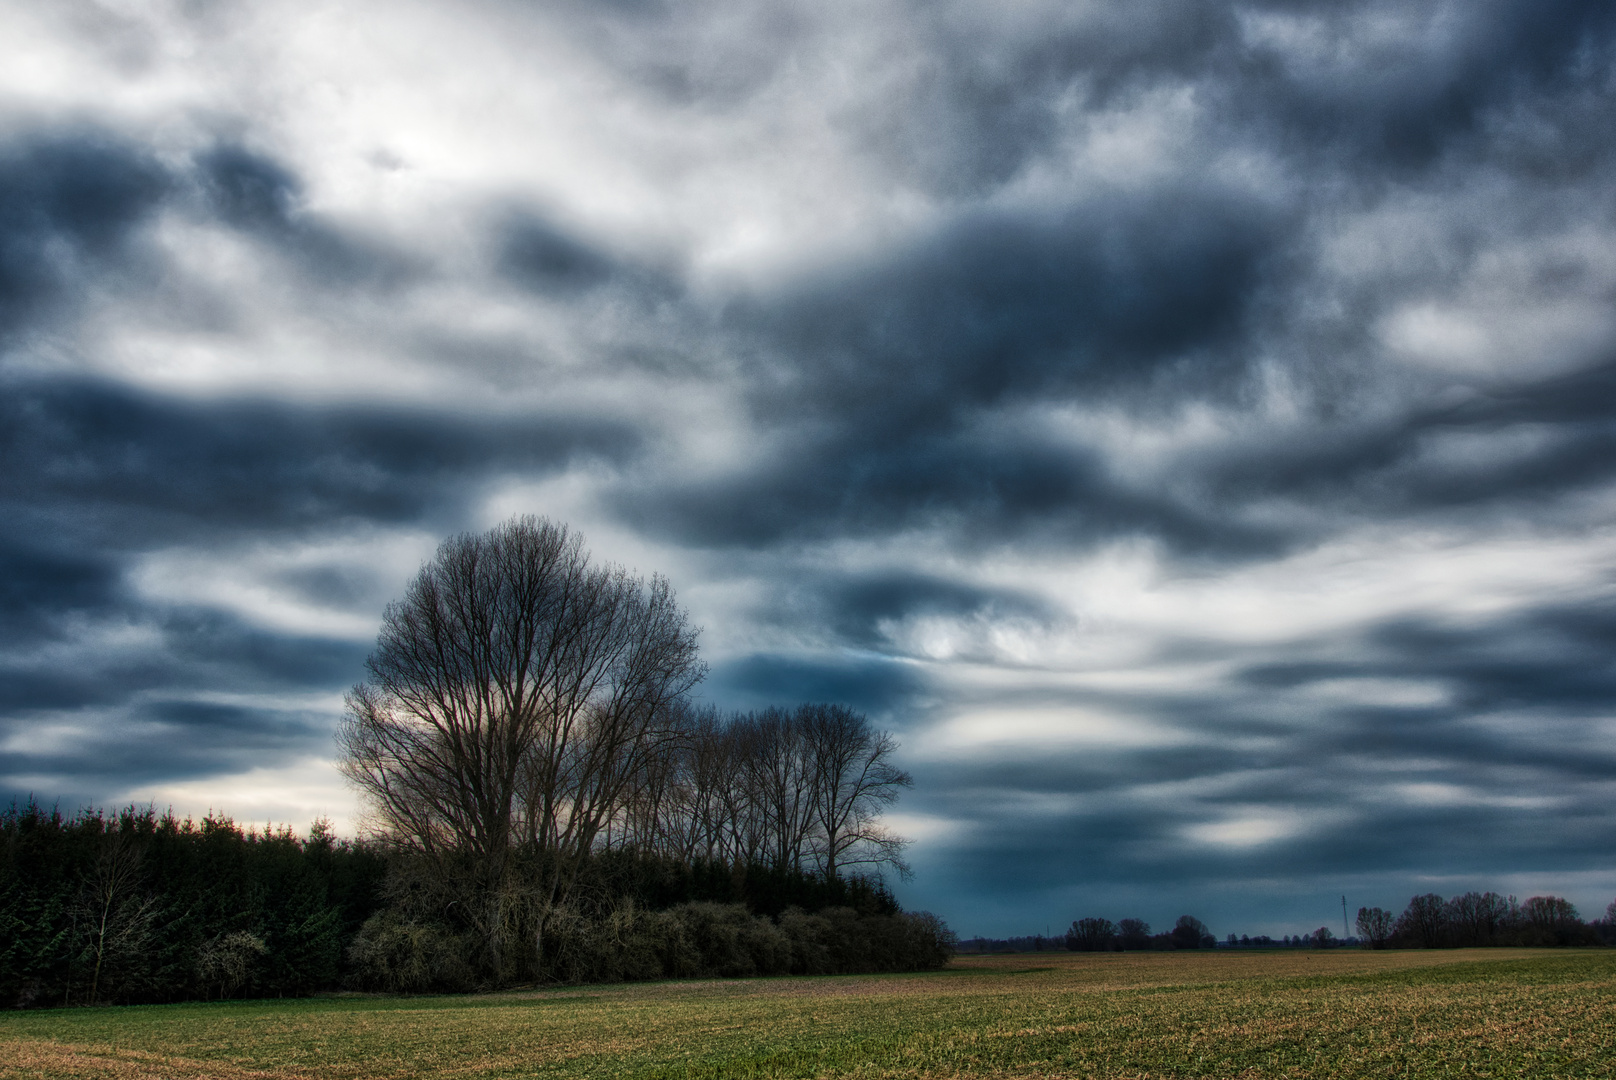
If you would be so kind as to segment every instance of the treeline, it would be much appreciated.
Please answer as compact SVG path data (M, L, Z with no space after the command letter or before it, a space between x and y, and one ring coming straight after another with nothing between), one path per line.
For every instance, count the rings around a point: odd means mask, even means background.
M979 937L960 940L956 949L961 953L1007 953L1057 951L1065 951L1067 946L1065 937L1057 937L1042 935L1027 936L996 939Z
M108 816L91 810L68 817L32 803L0 813L0 1005L33 1006L210 998L248 993L263 996L301 995L342 985L345 951L378 906L387 866L383 855L368 846L338 839L319 824L304 838L285 830L246 832L227 819L209 816L200 822L133 808Z
M1378 907L1359 908L1356 922L1360 943L1369 948L1441 948L1507 946L1549 947L1616 944L1616 900L1607 909L1603 920L1584 922L1572 902L1557 896L1534 896L1523 902L1492 892L1470 892L1447 899L1431 892L1413 897L1400 916Z
M338 839L319 822L305 838L288 830L245 831L227 818L181 819L146 808L64 815L31 803L0 813L0 1004L17 1007L299 995L342 989L412 992L471 990L493 985L476 966L477 948L417 856L379 844ZM878 878L829 878L806 868L687 861L619 846L594 853L579 874L581 898L552 922L550 978L569 982L917 969L941 966L952 952L952 935L933 915L905 913Z
M731 713L670 707L662 718L655 748L624 780L619 797L601 813L596 848L626 848L663 855L680 863L764 866L780 870L813 870L832 880L850 869L888 866L906 874L902 853L907 841L883 828L878 816L913 780L890 761L897 744L890 734L873 729L863 715L841 705L808 703L795 707Z
M1206 925L1193 916L1183 914L1169 931L1153 934L1148 923L1140 919L1126 918L1117 923L1101 917L1084 917L1073 922L1065 938L1065 948L1074 951L1108 951L1141 950L1168 951L1172 950L1214 948L1217 943Z
M504 985L555 979L736 969L739 948L756 970L877 970L942 964L952 942L938 920L835 900L812 904L735 897L747 910L663 912L602 869L614 853L681 868L695 879L718 867L775 882L819 882L822 890L858 889L849 879L888 866L903 874L903 840L883 828L880 815L912 780L892 761L897 742L849 707L827 703L726 715L692 708L688 695L706 672L697 655L696 634L664 578L635 578L617 566L593 564L575 533L543 518L521 516L483 534L451 537L385 613L365 681L353 689L339 740L343 769L365 798L375 837L391 855L385 898L394 928L370 969L381 981L409 976L414 985ZM748 943L691 959L690 942L726 940L732 930Z
M1336 938L1328 927L1321 927L1310 934L1302 935L1284 935L1279 938L1274 938L1268 935L1241 935L1237 937L1232 932L1220 946L1226 948L1272 949L1277 948L1334 948L1360 944L1356 938Z

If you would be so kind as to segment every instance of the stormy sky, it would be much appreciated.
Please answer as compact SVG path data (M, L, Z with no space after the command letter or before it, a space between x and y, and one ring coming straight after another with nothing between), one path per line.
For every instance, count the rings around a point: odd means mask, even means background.
M1401 908L1416 891L1558 892L1596 916L1616 892L1616 12L1607 0L813 2L0 0L0 792L73 806L143 802L258 821L352 820L356 801L332 770L332 732L388 603L443 537L531 511L578 527L597 557L668 576L703 633L706 701L727 707L845 700L897 734L916 783L893 822L915 840L905 905L939 911L962 935L1058 930L1077 916L1203 917L1217 934L1340 927L1340 902Z

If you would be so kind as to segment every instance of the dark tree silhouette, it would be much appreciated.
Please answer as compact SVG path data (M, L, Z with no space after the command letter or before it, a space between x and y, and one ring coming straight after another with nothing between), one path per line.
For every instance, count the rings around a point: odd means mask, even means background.
M1415 896L1396 923L1396 934L1413 945L1425 948L1434 948L1443 945L1447 930L1446 912L1442 896L1432 893Z
M1205 924L1195 917L1188 915L1181 915L1177 921L1174 928L1169 935L1174 948L1183 949L1197 949L1205 947L1215 947L1215 939Z
M1519 909L1527 944L1538 945L1568 945L1592 943L1595 937L1582 921L1574 905L1564 898L1553 896L1530 897Z
M1518 914L1512 901L1492 892L1482 893L1470 892L1449 899L1444 906L1444 916L1454 944L1461 946L1488 946L1502 943L1518 920Z
M1139 919L1127 918L1120 921L1118 928L1120 945L1124 950L1149 949L1151 937L1149 924Z
M1357 913L1356 926L1360 940L1366 948L1381 949L1387 947L1396 928L1396 920L1392 913L1379 907L1361 907Z
M1066 936L1066 946L1071 951L1105 951L1119 947L1118 938L1118 928L1110 920L1097 917L1086 917L1073 922Z
M511 935L530 931L541 941L551 911L566 901L580 868L605 828L624 808L637 780L681 732L683 697L705 673L696 653L696 634L663 578L642 581L613 566L593 566L575 533L541 518L522 516L481 535L462 534L446 541L397 603L388 606L366 681L351 692L341 742L344 771L367 798L381 838L415 854L449 902L459 904L484 944L486 968L497 978L505 973ZM523 881L513 878L513 858L529 855Z

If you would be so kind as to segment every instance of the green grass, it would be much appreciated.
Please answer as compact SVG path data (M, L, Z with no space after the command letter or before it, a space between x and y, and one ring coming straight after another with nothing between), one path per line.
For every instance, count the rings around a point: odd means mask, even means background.
M144 1079L148 1077L619 1077L623 1078L1056 1076L1083 1077L1616 1077L1616 950L1499 950L1375 953L1326 952L1039 955L963 959L933 974L648 984L441 998L336 998L17 1013L0 1016L0 1076Z

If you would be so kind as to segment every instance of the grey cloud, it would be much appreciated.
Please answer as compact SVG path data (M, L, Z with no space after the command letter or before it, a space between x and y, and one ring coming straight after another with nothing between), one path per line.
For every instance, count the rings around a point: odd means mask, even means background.
M536 218L526 218L509 227L502 256L503 267L514 277L541 291L571 292L586 289L603 283L614 275L612 261L599 251Z
M1433 1L1414 4L1369 3L1328 9L1288 2L1253 5L1253 10L1315 19L1325 48L1351 45L1354 37L1367 37L1365 24L1379 15L1409 27L1392 40L1364 41L1359 46L1368 62L1351 69L1336 68L1327 79L1299 77L1281 56L1258 49L1252 99L1293 131L1292 138L1334 148L1348 166L1359 170L1420 169L1471 140L1483 125L1488 112L1545 95L1590 89L1589 51L1616 26L1607 5L1576 0L1541 5L1501 2L1471 7L1457 20L1452 5Z
M82 525L107 544L113 524L121 544L137 545L244 529L305 529L340 520L413 521L469 497L468 483L497 469L547 470L561 467L578 455L618 460L637 451L640 435L616 421L575 416L490 418L360 406L302 407L251 400L191 404L90 380L13 381L0 405L0 459L9 465L0 493L36 515L59 515L72 506L87 510Z
M269 232L288 232L294 229L293 215L301 192L301 185L290 171L273 161L237 146L223 145L212 149L201 157L199 167L204 186L220 218L238 227Z
M139 242L140 229L165 207L214 222L253 237L292 260L318 287L361 282L372 289L397 285L412 273L411 260L400 252L319 219L301 207L301 181L282 164L226 141L207 146L191 160L174 163L124 134L87 127L78 131L29 131L0 144L0 331L8 334L33 323L48 329L52 317L72 318L61 306L79 297L91 282L128 287L138 278L158 279L165 270L157 253Z
M61 621L78 613L105 608L112 603L117 591L118 566L101 551L77 555L64 550L57 544L37 537L33 543L0 534L0 641L36 640L49 636Z
M327 717L290 714L262 708L248 709L183 702L141 704L109 718L101 714L95 733L64 753L0 753L0 791L11 797L77 796L80 802L97 801L96 795L156 783L192 779L280 764L290 758L326 752L330 737ZM18 779L33 776L62 777L70 787L48 793L24 790Z
M894 713L910 704L924 685L911 668L883 657L835 656L821 657L759 653L716 665L702 687L703 696L727 709L751 709L793 701L838 701L866 711L882 722L889 722Z
M1193 546L1269 547L1275 539L1115 482L1092 452L974 426L986 410L1038 400L1098 401L1121 395L1143 400L1161 393L1227 395L1244 365L1237 344L1277 228L1260 210L1217 193L1191 190L1037 216L991 214L967 220L881 263L735 305L728 319L734 331L790 376L758 380L754 413L780 427L790 448L773 461L703 488L676 487L664 496L634 491L624 512L706 543L768 544L779 538L840 532L879 533L932 517L967 515L989 532L1014 532L1042 519L1091 536L1140 527Z
M782 412L812 402L848 417L848 423L882 421L902 432L935 428L969 409L1024 396L1090 395L1175 377L1212 390L1227 380L1228 347L1237 341L1254 291L1262 285L1264 260L1283 237L1270 213L1230 192L1188 188L1094 201L1052 212L974 214L873 266L806 285L789 294L737 305L732 322L774 344L800 376L781 397L759 400L761 410Z
M1043 532L1067 542L1093 541L1140 531L1190 550L1274 551L1279 541L1270 531L1216 518L1159 493L1137 491L1114 480L1092 452L1007 440L916 438L908 443L884 444L873 433L868 436L815 439L794 447L774 468L758 468L732 481L619 495L624 515L642 528L665 530L691 543L764 547L792 539L881 536L910 527L945 529L963 544L989 545Z
M329 288L333 285L359 286L382 291L399 286L417 274L420 270L406 254L322 220L303 207L302 184L298 177L280 163L235 144L221 142L199 155L188 178L194 185L208 217L258 239L294 263L313 286Z
M1200 480L1212 499L1240 502L1275 497L1293 499L1344 516L1423 513L1547 504L1607 485L1616 475L1616 418L1603 403L1611 399L1616 367L1606 362L1568 375L1475 393L1459 404L1415 401L1403 410L1274 436L1202 462ZM1480 452L1472 458L1430 454L1456 436L1472 440ZM1532 436L1500 457L1485 451L1519 433Z
M823 613L809 613L793 608L787 617L796 618L818 614L821 621L834 628L840 639L865 647L881 647L883 640L879 625L884 621L929 615L996 619L1019 618L1042 624L1058 621L1062 618L1044 599L1015 590L982 588L919 573L864 574L835 586L825 582Z
M0 753L0 797L59 797L80 803L104 800L109 793L143 785L233 773L329 753L331 717L324 712L277 705L277 696L337 691L358 679L367 648L353 643L272 632L249 626L229 615L184 608L159 609L126 601L115 616L143 630L131 641L64 638L43 661L15 648L0 669L0 734L11 747ZM66 731L35 749L30 734L60 728ZM36 791L37 777L52 777L53 790ZM224 704L208 699L222 696L242 703Z
M0 146L0 335L9 336L66 300L107 268L130 256L130 235L149 217L173 188L171 179L150 153L110 136L89 131L46 133Z
M1297 882L1377 882L1375 903L1400 907L1415 880L1465 880L1484 888L1505 863L1541 874L1576 873L1616 855L1609 795L1616 787L1616 756L1590 725L1616 695L1616 674L1609 648L1616 624L1601 605L1564 602L1461 626L1406 617L1374 626L1365 634L1291 645L1298 650L1337 658L1252 663L1222 687L1204 686L1189 703L1175 694L1089 694L995 696L996 703L1106 707L1164 723L1190 741L1178 746L1134 749L1046 746L1034 759L984 749L917 767L917 798L926 812L973 822L969 834L951 841L925 892L975 896L982 912L994 909L994 881L1013 878L1047 905L1084 903L1084 913L1127 902L1109 915L1152 914L1154 900L1131 891L1146 885L1175 890L1205 902L1226 892L1245 893L1229 905L1246 923L1296 909L1289 899L1251 893L1253 878ZM1392 705L1297 697L1292 693L1318 684L1401 679L1450 688L1447 696L1424 704ZM1225 845L1196 838L1193 829L1255 814L1284 821L1294 813L1307 823L1296 836Z

